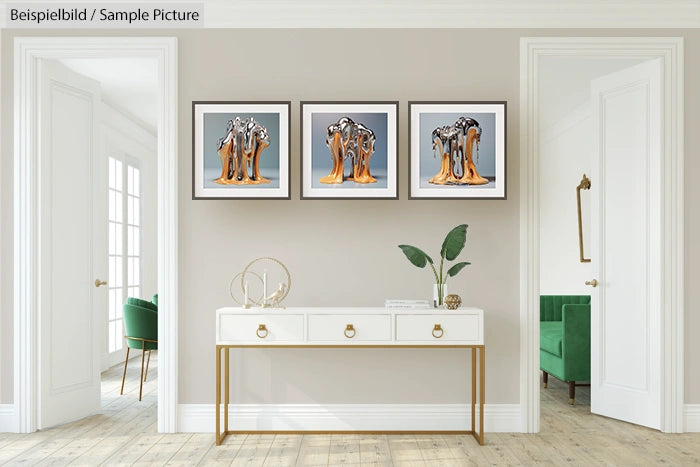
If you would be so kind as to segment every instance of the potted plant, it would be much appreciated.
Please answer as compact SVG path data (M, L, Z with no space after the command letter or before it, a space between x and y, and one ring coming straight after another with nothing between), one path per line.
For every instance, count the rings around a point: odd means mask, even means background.
M444 239L440 253L440 258L439 273L435 266L433 259L419 248L408 245L398 245L410 262L417 267L423 268L429 263L435 277L434 294L434 301L437 306L442 306L444 298L446 294L446 281L448 277L452 277L459 273L463 268L472 263L466 262L460 262L453 265L447 270L446 274L443 273L445 260L450 261L454 261L464 248L466 241L466 231L468 226L465 223L452 229Z

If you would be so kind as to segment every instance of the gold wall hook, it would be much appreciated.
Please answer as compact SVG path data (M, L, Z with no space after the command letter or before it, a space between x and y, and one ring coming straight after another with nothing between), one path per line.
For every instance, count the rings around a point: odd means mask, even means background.
M580 256L580 262L583 263L591 262L591 258L584 258L583 236L582 219L581 197L580 192L582 189L589 190L591 186L591 182L589 178L583 173L583 177L576 189L577 202L578 222L579 250Z
M597 287L599 283L596 279L592 279L591 281L586 281L585 284L593 287Z
M99 287L103 285L107 285L108 284L107 281L103 281L98 278L94 280L95 287Z

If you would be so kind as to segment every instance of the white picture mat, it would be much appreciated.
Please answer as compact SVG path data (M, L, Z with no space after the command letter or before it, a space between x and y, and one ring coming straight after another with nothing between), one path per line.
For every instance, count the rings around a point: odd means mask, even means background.
M262 197L279 198L289 197L289 108L287 104L226 104L210 103L212 104L195 104L194 113L194 155L195 159L194 174L195 196L206 198L258 198ZM204 113L276 113L280 114L279 175L279 188L260 188L248 187L239 190L229 189L205 188L203 184L203 145Z
M502 102L492 104L412 104L410 108L411 129L410 142L411 147L410 174L410 193L412 198L482 198L487 197L500 198L505 197L505 106ZM481 188L471 190L465 187L452 187L424 189L420 187L420 116L423 113L494 113L496 126L495 143L495 168L496 178L494 188Z
M392 198L397 197L397 143L396 139L397 129L397 104L334 104L303 104L302 108L303 112L302 123L303 132L302 163L302 183L301 192L303 197L316 198L376 198L381 197ZM387 187L378 189L365 188L356 190L351 189L335 190L331 188L313 188L311 183L312 179L312 166L311 162L312 144L311 140L312 132L312 113L346 113L370 113L387 114Z

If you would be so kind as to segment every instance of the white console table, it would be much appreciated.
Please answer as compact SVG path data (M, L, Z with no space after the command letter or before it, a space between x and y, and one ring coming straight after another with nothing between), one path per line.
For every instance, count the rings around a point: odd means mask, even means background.
M480 444L484 444L483 420L485 357L484 339L483 310L475 308L461 308L457 310L362 308L303 307L282 309L264 308L245 309L241 308L219 308L216 313L216 444L220 445L226 435L234 433L254 433L230 430L228 425L229 387L229 349L234 348L460 348L471 349L471 431L431 431L430 433L472 434ZM221 428L221 376L222 350L224 355L224 371L223 432ZM478 432L476 428L477 388L477 353L479 357L478 369L479 391L478 413L479 423ZM416 433L416 431L383 431L380 433Z

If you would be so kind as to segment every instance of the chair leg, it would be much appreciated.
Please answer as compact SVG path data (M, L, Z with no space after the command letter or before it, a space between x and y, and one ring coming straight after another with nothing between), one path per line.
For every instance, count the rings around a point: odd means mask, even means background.
M546 388L548 387L548 374L547 372L543 370L542 372L543 374L543 387Z
M575 393L575 383L574 381L570 381L569 383L568 381L569 387L569 401L570 405L574 405Z
M125 362L123 374L122 384L121 386L120 395L123 395L123 391L125 379L126 372L127 370L127 366L129 358L129 352L130 348L128 347L127 346L127 350Z
M149 350L148 353L148 357L146 363L146 368L144 378L144 383L147 379L147 377L149 366L151 354L151 350Z
M144 375L144 367L145 347L145 341L142 341L142 350L141 369L140 384L139 397L139 401L143 400L142 399L142 391Z

